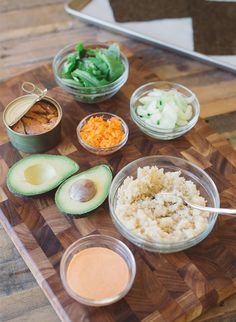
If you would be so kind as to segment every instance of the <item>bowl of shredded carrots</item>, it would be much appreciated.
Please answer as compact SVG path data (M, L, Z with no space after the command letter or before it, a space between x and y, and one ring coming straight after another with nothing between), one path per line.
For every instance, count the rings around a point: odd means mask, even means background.
M87 150L92 153L100 155L107 155L115 152L122 148L126 144L128 137L129 130L127 125L123 119L118 116L111 113L101 112L97 112L99 113L94 113L87 116L81 120L77 128L77 133L78 139L81 145Z

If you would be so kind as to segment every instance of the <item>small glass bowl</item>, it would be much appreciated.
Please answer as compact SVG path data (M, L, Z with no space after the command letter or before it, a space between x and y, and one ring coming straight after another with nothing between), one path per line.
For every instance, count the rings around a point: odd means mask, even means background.
M137 89L135 91L132 95L130 101L130 110L131 118L140 129L144 133L153 138L163 140L169 140L174 139L181 136L193 128L197 122L199 117L200 111L200 105L198 100L196 96L192 91L185 87L179 84L170 82L162 81L153 82L149 83L143 85ZM182 94L187 98L194 97L193 101L191 105L193 109L193 115L186 125L182 126L172 129L161 129L154 126L146 123L137 113L137 108L139 99L144 96L148 94L152 89L170 90L175 89Z
M77 301L83 304L91 306L104 306L109 305L118 301L126 295L132 287L136 273L136 263L133 255L129 248L122 242L115 238L109 236L96 234L84 237L78 240L68 247L62 257L60 265L60 274L63 285L68 294L72 297ZM128 267L129 273L129 280L126 287L123 291L116 295L112 297L105 298L97 300L89 299L80 296L72 290L69 286L67 282L66 275L67 269L70 262L74 255L83 250L92 247L104 247L110 249L120 255L125 261Z
M97 112L99 113L94 113L87 116L81 120L77 127L77 136L80 143L85 149L92 153L99 155L108 155L113 153L117 151L123 147L126 143L128 139L129 130L127 125L125 121L123 119L116 115L111 113L103 112ZM80 132L87 121L89 119L92 117L97 117L95 116L101 117L99 116L103 116L105 121L106 120L107 120L113 117L114 117L118 118L121 122L122 127L124 132L124 136L122 140L116 145L113 146L109 148L101 148L92 146L86 143L82 138L80 134Z
M217 213L210 213L208 220L208 225L204 231L192 238L183 241L175 242L162 241L162 242L151 241L143 238L129 231L119 219L115 212L116 207L118 188L122 185L124 180L129 176L137 177L137 170L139 167L152 166L156 166L159 168L163 168L165 172L181 171L181 174L185 179L190 180L196 185L201 195L206 199L208 207L219 207L220 203L219 195L215 184L206 172L190 162L180 158L169 156L150 156L141 158L134 161L125 166L115 177L110 188L109 197L109 207L112 220L119 232L132 243L142 248L152 252L171 253L181 251L191 247L199 243L209 235L213 228L217 219Z
M121 51L121 59L123 63L124 67L124 71L122 75L118 79L113 82L109 84L97 87L81 87L77 86L75 87L69 86L62 81L60 77L60 72L64 63L67 59L68 54L75 52L75 44L72 44L65 47L58 52L54 58L53 63L53 71L56 82L61 87L67 92L74 96L74 98L78 101L86 103L97 103L108 99L117 93L127 80L128 76L129 68L129 64L127 59ZM106 44L87 44L84 46L91 48L107 48Z

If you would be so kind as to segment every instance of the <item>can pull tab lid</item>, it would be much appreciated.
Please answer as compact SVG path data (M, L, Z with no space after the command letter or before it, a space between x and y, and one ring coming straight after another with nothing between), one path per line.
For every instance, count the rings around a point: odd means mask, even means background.
M34 84L30 82L24 82L21 87L23 91L27 93L33 95L26 95L24 100L20 100L20 101L15 100L14 102L9 109L6 116L6 122L8 126L12 126L20 120L30 109L35 103L43 99L47 92L47 88L43 90Z
M43 89L41 89L37 86L34 84L30 82L23 82L22 86L21 87L23 91L30 94L34 94L38 96L39 98L43 98L46 94L47 93L47 89L41 90Z

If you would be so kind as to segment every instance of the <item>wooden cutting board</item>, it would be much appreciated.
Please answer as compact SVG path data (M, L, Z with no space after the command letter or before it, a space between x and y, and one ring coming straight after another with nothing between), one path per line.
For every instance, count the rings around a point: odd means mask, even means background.
M24 199L12 195L6 187L5 178L9 167L25 155L11 147L0 119L0 221L9 235L62 321L105 322L115 321L124 322L133 322L138 321L153 322L190 321L197 317L204 311L236 292L236 220L231 217L220 217L213 231L208 238L198 245L188 250L174 254L154 254L135 247L118 234L111 221L107 201L87 218L72 220L66 218L56 209L53 192L41 197ZM236 154L224 139L212 131L204 121L200 120L195 128L185 136L170 142L154 140L142 134L131 120L129 114L129 99L132 92L141 84L156 79L156 75L144 67L141 60L128 51L130 65L130 76L127 83L116 96L109 100L95 105L82 104L75 101L55 84L50 65L46 65L2 83L0 87L0 114L9 101L22 94L20 88L22 81L30 81L49 89L49 94L60 102L64 111L62 127L63 131L63 139L60 144L48 153L66 155L80 164L81 172L99 163L107 163L113 170L114 175L126 164L143 156L160 154L179 156L197 164L211 176L217 185L221 196L222 206L236 208ZM77 239L90 233L105 233L119 238L127 244L135 255L137 266L137 274L133 287L127 296L116 304L102 308L94 308L83 306L72 299L65 291L60 280L59 267L61 257L65 249ZM104 157L91 154L84 150L78 143L75 130L79 120L86 115L98 111L110 111L123 117L129 125L130 135L126 146L120 151L112 155Z

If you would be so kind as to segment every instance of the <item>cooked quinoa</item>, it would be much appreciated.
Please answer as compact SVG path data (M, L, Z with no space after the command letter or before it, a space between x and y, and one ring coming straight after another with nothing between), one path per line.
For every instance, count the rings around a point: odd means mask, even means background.
M165 241L175 242L189 239L199 234L207 228L209 213L193 209L183 203L180 199L164 196L155 199L155 195L162 192L172 192L178 196L182 196L191 202L202 206L206 206L206 200L201 196L199 191L196 186L191 180L187 180L181 176L181 171L173 172L164 172L164 169L154 166L148 167L138 168L137 173L137 178L127 177L119 189L117 198L116 213L120 220L129 231L147 240L160 242Z

